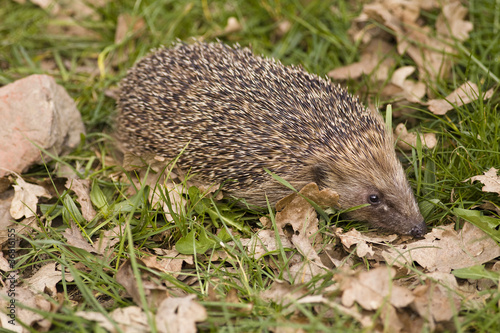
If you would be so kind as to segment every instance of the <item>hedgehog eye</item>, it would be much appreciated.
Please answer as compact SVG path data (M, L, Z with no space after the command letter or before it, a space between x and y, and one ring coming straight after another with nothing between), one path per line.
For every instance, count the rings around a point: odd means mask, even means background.
M375 205L380 204L380 199L378 195L374 194L368 196L368 200L370 204Z

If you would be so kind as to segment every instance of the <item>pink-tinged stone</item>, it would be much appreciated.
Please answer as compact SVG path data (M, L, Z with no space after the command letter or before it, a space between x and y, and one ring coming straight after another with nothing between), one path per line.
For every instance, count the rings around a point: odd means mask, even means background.
M77 146L80 141L80 134L86 132L79 112L74 101L68 94L62 86L58 85L52 77L45 75L32 75L0 88L0 178L12 171L19 173L25 171L31 166L42 161L40 150L36 145L54 154L64 154ZM44 156L45 161L49 160L49 156Z

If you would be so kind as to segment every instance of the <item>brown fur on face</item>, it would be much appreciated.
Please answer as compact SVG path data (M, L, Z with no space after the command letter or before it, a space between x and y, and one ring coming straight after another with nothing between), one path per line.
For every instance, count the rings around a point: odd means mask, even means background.
M192 45L178 44L172 48L159 50L138 62L122 82L118 108L116 135L124 150L138 155L152 153L168 158L174 158L185 148L178 161L178 166L195 174L206 183L225 183L229 178L236 181L226 183L224 189L232 195L246 199L250 203L266 206L266 194L272 203L287 195L290 191L272 179L263 169L266 168L287 180L298 189L312 181L339 192L342 209L369 203L374 194L381 201L350 213L351 217L394 232L419 236L425 233L426 228L402 169L394 152L391 134L387 131L380 115L370 112L345 90L324 79L293 66L284 66L276 60L255 56L246 48L232 47L219 43L208 44L196 43Z

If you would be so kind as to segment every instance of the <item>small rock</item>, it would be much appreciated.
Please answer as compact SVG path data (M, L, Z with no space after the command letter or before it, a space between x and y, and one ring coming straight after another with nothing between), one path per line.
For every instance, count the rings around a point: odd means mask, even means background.
M65 153L77 146L80 141L80 134L86 132L79 112L75 103L62 86L58 85L52 77L45 75L32 75L0 88L0 119L2 119L2 126L0 126L0 178L12 171L19 173L27 170L31 165L42 162L40 151L36 145L55 154ZM45 161L51 160L48 156L44 156Z

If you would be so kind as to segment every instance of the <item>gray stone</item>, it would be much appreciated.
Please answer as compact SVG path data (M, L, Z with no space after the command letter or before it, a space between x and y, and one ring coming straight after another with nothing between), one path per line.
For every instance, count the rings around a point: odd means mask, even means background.
M45 75L32 75L0 88L0 178L11 172L21 173L31 166L42 161L40 150L37 145L53 154L64 154L77 146L80 141L80 134L86 132L79 112L75 103L62 86L58 85L52 77ZM49 156L44 156L45 161L49 160Z

